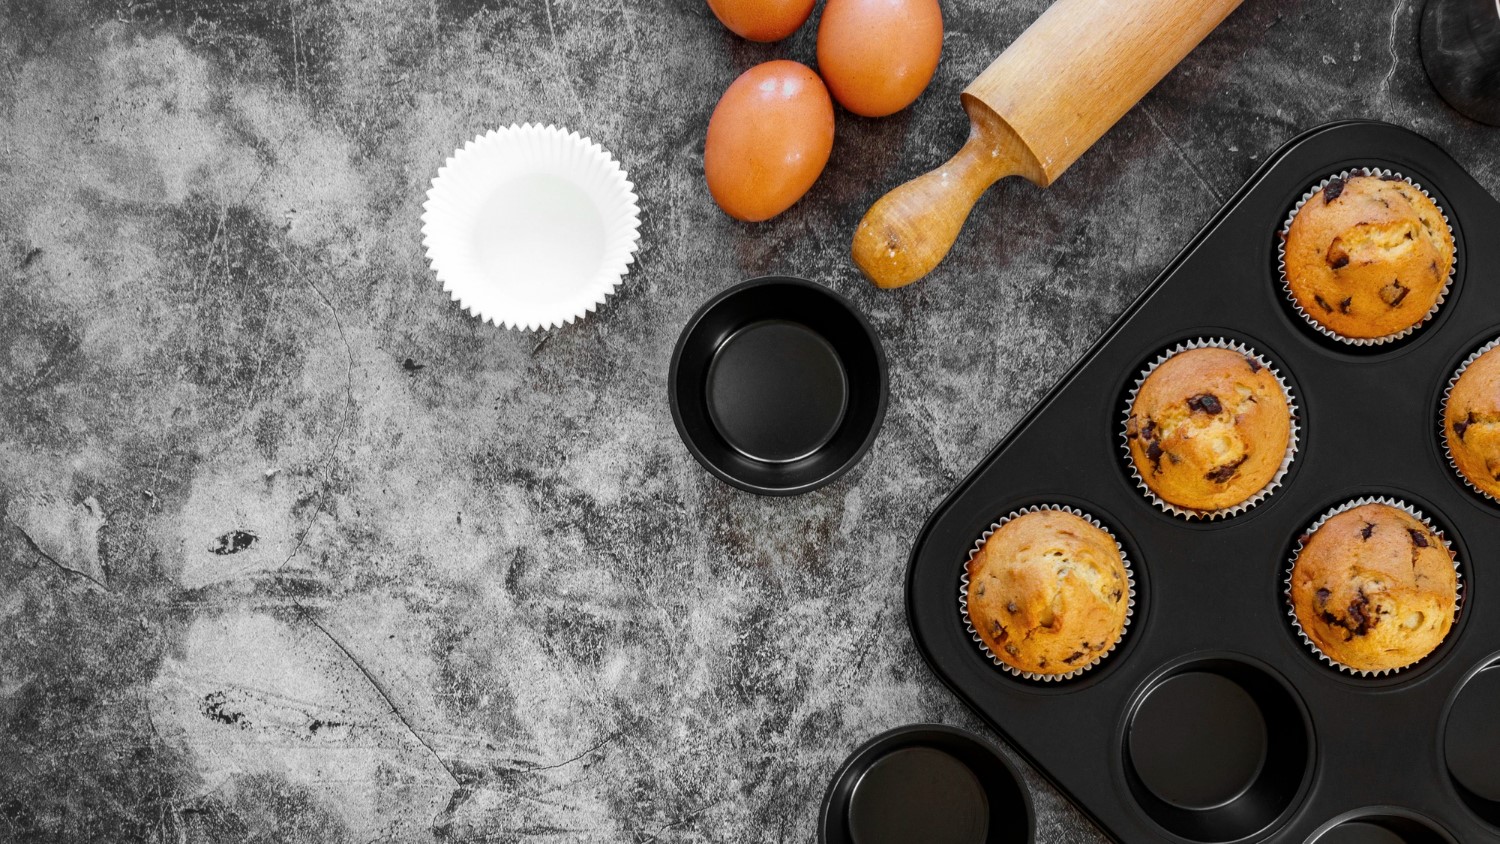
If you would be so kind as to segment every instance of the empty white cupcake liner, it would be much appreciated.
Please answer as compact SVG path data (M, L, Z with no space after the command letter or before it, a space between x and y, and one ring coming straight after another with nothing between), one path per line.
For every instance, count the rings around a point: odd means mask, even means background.
M1445 456L1450 466L1462 482L1475 493L1493 502L1500 503L1500 498L1479 487L1458 467L1448 435L1448 428L1446 422L1446 412L1451 393L1460 378L1473 363L1486 353L1500 346L1500 337L1483 345L1467 357L1451 376L1443 393L1438 415L1438 426Z
M1283 592L1292 626L1301 641L1319 660L1348 675L1364 678L1382 677L1411 669L1427 661L1431 655L1404 666L1376 671L1361 670L1342 664L1321 650L1306 633L1300 622L1292 596L1292 581L1297 560L1307 540L1330 519L1339 514L1367 504L1383 504L1402 510L1420 521L1441 541L1452 557L1456 580L1454 617L1448 636L1452 636L1462 611L1464 594L1464 582L1460 563L1453 551L1451 541L1421 511L1401 500L1386 496L1357 498L1332 508L1322 515L1298 537L1286 566Z
M1286 239L1297 213L1308 201L1336 179L1347 179L1355 175L1373 176L1404 181L1430 199L1438 209L1452 238L1453 230L1446 209L1422 186L1403 174L1385 168L1356 167L1326 177L1301 196L1284 221L1277 239L1278 272L1283 292L1294 310L1309 326L1320 333L1341 343L1356 346L1375 346L1401 339L1413 333L1432 319L1446 300L1457 270L1458 260L1456 249L1445 283L1432 307L1419 322L1400 331L1376 338L1354 338L1344 336L1321 324L1300 305L1292 291L1286 269Z
M422 214L423 243L432 270L455 301L474 316L498 326L535 330L569 324L601 306L620 284L639 246L639 209L633 185L611 154L586 137L552 125L515 124L477 136L449 158L434 178Z
M1079 677L1099 664L1117 649L1127 633L1134 615L1136 587L1132 566L1124 548L1112 531L1091 515L1075 508L1062 505L1035 505L1012 511L989 526L976 541L962 567L959 585L959 608L965 628L982 653L995 665L1013 676L1027 680L1047 683L1065 681ZM1018 669L998 657L987 645L974 626L968 608L969 564L992 535L1007 523L1021 516L1042 511L1064 512L1081 518L1105 533L1115 544L1126 574L1127 590L1127 605L1124 623L1119 637L1091 661L1064 674L1041 674Z
M1246 344L1224 338L1198 338L1180 343L1157 356L1139 375L1126 398L1120 433L1125 462L1136 485L1156 507L1170 514L1188 519L1216 520L1235 516L1258 504L1280 487L1295 458L1299 448L1300 420L1296 397L1278 369L1268 360ZM1273 375L1286 397L1290 419L1290 428L1287 448L1281 464L1269 482L1252 496L1234 506L1213 510L1197 510L1178 506L1159 496L1147 483L1131 451L1127 430L1138 392L1149 376L1162 364L1179 353L1201 348L1216 348L1229 350L1253 359Z

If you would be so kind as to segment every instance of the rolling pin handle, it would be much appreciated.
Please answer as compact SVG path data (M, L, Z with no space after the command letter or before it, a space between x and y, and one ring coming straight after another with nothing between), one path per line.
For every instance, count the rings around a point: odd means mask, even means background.
M965 145L943 165L890 191L872 206L856 228L851 251L855 262L873 283L882 288L900 287L918 280L935 268L948 253L979 197L1000 178L1016 174L1036 179L1041 170L1027 148L1002 121L981 104L965 102L971 117L971 130Z

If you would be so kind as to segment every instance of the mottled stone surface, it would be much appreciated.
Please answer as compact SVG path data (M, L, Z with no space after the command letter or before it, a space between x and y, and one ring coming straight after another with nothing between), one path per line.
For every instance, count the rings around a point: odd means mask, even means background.
M746 66L777 56L812 61L813 27L778 46L745 44L724 31L697 0L7 0L0 12L0 833L4 841L810 841L825 780L852 747L889 726L928 720L980 728L923 665L906 632L901 589L907 552L925 516L1284 139L1330 118L1374 116L1422 130L1450 149L1492 192L1500 190L1500 132L1465 121L1434 99L1416 59L1417 4L1252 0L1051 190L1007 182L985 197L953 255L930 281L895 293L868 288L845 257L852 224L881 191L939 162L967 132L955 94L1045 6L1045 0L947 0L946 54L930 91L908 112L878 122L840 114L833 162L807 199L774 222L748 227L718 213L701 182L705 121L720 91ZM709 295L768 271L800 273L848 293L880 330L892 363L890 413L872 453L838 484L793 500L756 499L712 480L680 445L665 402L666 361L682 321ZM446 154L480 130L514 121L561 122L602 142L622 159L642 194L644 248L620 293L597 316L541 337L497 330L465 316L431 280L418 243L421 195ZM1103 840L1033 774L1043 843Z

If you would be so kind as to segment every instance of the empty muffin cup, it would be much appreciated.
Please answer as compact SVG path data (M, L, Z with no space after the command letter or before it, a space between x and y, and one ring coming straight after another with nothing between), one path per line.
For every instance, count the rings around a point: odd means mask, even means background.
M1313 738L1306 709L1286 681L1262 664L1230 655L1182 659L1143 684L1128 712L1122 747L1126 785L1138 805L1156 824L1180 838L1196 842L1227 842L1247 839L1285 820L1305 790L1313 772Z
M741 489L763 495L802 494L832 482L856 465L872 446L882 423L888 399L888 371L883 349L873 328L848 300L824 286L793 277L769 276L738 284L708 301L686 324L673 351L668 378L668 399L677 430L693 456L715 476Z
M1430 819L1409 810L1393 807L1374 807L1349 812L1323 825L1305 844L1457 844L1457 839Z
M1459 797L1470 810L1491 826L1500 828L1500 765L1495 764L1500 755L1500 719L1494 715L1500 711L1500 654L1494 654L1462 681L1448 703L1443 722L1443 748L1445 768Z
M633 186L616 160L597 143L560 127L527 124L489 131L476 137L450 157L433 180L422 215L423 242L432 269L454 300L470 314L499 326L534 330L562 326L595 311L618 288L639 245L639 211Z
M1035 839L1034 813L1030 797L1018 771L994 745L976 735L946 725L920 724L895 728L865 743L846 759L832 779L821 805L818 840L820 844L909 844L918 840L927 844L1032 844Z

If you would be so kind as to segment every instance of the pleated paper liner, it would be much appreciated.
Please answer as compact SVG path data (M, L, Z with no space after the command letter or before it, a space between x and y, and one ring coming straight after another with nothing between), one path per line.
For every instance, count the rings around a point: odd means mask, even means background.
M1477 494L1500 505L1500 498L1476 485L1458 466L1448 434L1447 417L1447 409L1452 391L1460 379L1471 365L1486 353L1500 346L1500 337L1483 345L1467 357L1452 375L1445 388L1439 408L1439 429L1445 456L1450 466L1464 484Z
M499 326L535 330L571 323L598 309L619 286L639 246L639 210L634 187L616 160L596 142L558 127L527 124L494 130L476 137L448 159L432 183L422 215L423 241L432 270L452 297L470 314Z

